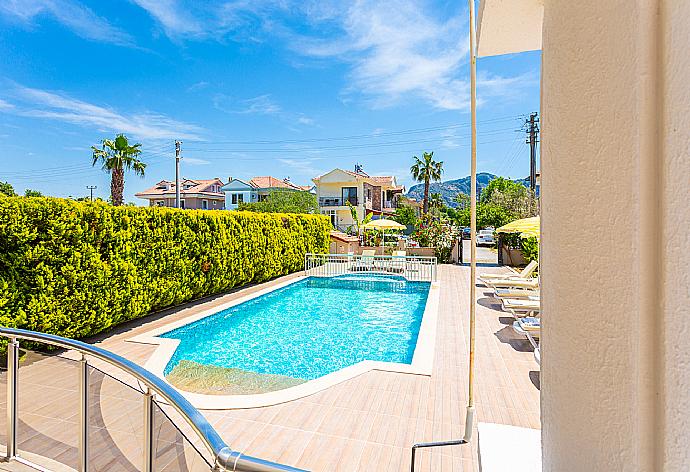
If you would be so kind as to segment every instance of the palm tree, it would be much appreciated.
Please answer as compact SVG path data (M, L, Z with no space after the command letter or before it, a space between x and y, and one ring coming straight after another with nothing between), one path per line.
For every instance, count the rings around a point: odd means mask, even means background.
M414 156L415 163L410 168L413 178L417 181L424 183L423 213L427 214L429 207L429 190L431 181L440 181L443 170L443 161L438 162L433 160L433 153L424 152L422 158Z
M92 146L92 165L95 166L99 161L102 162L102 168L111 175L111 199L114 206L123 205L124 177L125 170L133 170L136 175L143 177L145 172L146 164L137 158L141 152L141 144L130 145L127 137L123 134L118 134L114 140L106 139L102 139L102 149Z

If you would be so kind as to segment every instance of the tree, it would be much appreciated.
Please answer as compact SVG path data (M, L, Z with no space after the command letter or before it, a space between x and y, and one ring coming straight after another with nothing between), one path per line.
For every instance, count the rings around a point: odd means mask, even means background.
M504 209L512 215L514 219L517 219L535 216L538 212L537 200L533 192L522 184L499 176L498 178L492 180L483 191L481 197L481 202L485 204L492 204L500 207Z
M401 224L405 225L409 227L415 227L417 224L417 217L415 209L410 206L406 205L399 205L396 209L395 214L392 219Z
M144 178L146 164L138 159L141 152L141 144L130 145L127 137L123 134L118 134L114 140L106 139L102 140L102 149L92 146L92 165L94 166L101 161L103 170L111 175L111 198L113 206L119 206L123 204L124 181L124 176L125 170L133 170L136 175Z
M492 227L497 228L506 224L515 219L509 211L502 207L491 203L478 203L477 206L476 220L477 228L481 228ZM456 211L456 220L459 225L466 227L470 227L470 207Z
M429 203L430 208L438 209L438 210L442 209L445 205L445 203L440 193L433 193L430 198Z
M12 185L8 182L0 182L0 195L9 196L16 196L16 194Z
M461 211L462 210L469 208L471 204L470 200L470 196L464 193L461 192L456 195L455 200L459 205L458 207Z
M318 204L316 196L308 192L288 190L277 190L270 191L264 201L247 203L242 203L238 205L238 210L275 213L305 213L312 214L318 212Z
M413 156L415 161L410 170L413 177L416 181L424 183L423 213L426 214L429 208L429 189L431 181L440 181L443 171L443 161L433 161L433 151L430 153L424 152L421 160L418 156Z
M25 192L24 196L27 197L41 197L44 195L39 191L30 189L26 189Z

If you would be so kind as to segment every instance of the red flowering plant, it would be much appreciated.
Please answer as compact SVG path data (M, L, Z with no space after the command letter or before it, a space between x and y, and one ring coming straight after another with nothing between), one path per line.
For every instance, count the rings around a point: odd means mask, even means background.
M458 231L452 226L441 221L434 219L428 214L421 217L415 230L411 235L411 239L417 241L421 247L434 247L436 256L440 262L447 262L450 260L451 252L453 246L458 237Z

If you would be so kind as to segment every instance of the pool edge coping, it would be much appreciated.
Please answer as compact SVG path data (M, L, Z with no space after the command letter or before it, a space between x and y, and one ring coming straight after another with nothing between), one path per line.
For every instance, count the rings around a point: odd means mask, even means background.
M159 335L197 321L211 315L308 278L305 276L299 276L290 280L276 284L200 312L149 330L124 341L129 342L157 346L144 365L145 368L180 392L195 408L207 410L222 410L266 407L300 399L309 396L373 370L431 376L435 354L437 323L440 299L440 282L431 282L411 364L366 360L296 386L272 392L242 395L218 395L187 392L173 385L165 378L164 369L180 343L179 339L161 338Z

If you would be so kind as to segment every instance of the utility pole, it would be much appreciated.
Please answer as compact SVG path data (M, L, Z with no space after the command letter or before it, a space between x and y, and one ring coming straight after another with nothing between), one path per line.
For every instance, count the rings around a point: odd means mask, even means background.
M533 111L525 123L528 136L526 142L526 143L530 145L530 168L529 181L531 190L536 193L536 146L539 141L538 140L539 129L537 123L539 123L538 113Z
M90 201L93 202L93 190L97 188L97 186L86 186L87 189L90 190Z
M180 178L179 174L180 166L180 162L181 146L182 142L176 140L175 143L176 174L175 181L176 188L175 199L175 208L180 208Z

